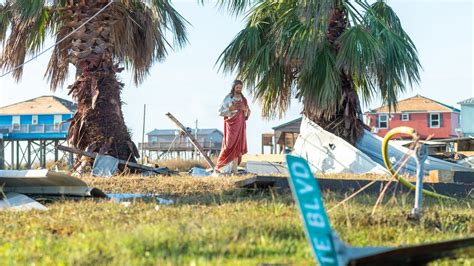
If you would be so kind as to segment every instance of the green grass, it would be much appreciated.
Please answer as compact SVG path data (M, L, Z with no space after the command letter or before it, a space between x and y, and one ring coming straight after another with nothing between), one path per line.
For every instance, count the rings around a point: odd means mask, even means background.
M3 225L0 229L0 265L257 265L267 263L286 263L294 265L312 265L314 261L302 228L301 220L290 195L285 193L240 190L234 187L233 182L241 178L194 178L185 176L165 177L145 177L127 176L107 179L99 178L85 178L91 185L109 192L133 192L156 193L176 201L175 205L159 206L151 202L135 202L129 206L107 201L69 201L49 203L49 211L11 212L0 212L0 220ZM330 213L331 223L342 239L353 245L378 245L393 246L423 243L472 236L474 232L473 198L452 203L427 200L423 219L418 222L407 220L406 216L412 205L412 197L404 195L395 197L389 195L374 215L370 216L376 196L358 196ZM339 202L344 196L331 193L325 195L327 210ZM474 263L467 252L456 263L467 265ZM453 265L451 261L441 265Z

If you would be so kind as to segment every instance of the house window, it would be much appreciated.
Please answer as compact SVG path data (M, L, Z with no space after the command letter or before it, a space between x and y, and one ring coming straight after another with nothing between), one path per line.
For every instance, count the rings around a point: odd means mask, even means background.
M429 122L430 128L439 128L440 126L440 114L438 113L431 113L429 117L430 117Z
M401 115L401 120L404 121L409 121L409 114L408 113L404 113L402 114Z
M57 131L60 127L60 123L62 122L62 115L54 115L54 127Z
M32 125L37 125L38 123L38 115L33 115L32 118Z
M383 129L388 128L388 115L386 114L381 114L379 115L378 128L382 128Z
M20 116L12 116L12 127L15 131L16 130L20 129Z

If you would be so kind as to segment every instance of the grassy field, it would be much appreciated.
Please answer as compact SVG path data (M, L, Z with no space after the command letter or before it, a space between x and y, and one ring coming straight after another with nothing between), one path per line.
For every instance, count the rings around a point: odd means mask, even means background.
M314 261L303 232L301 221L290 194L286 192L242 190L234 187L233 182L244 177L214 178L195 178L187 176L154 177L123 176L111 178L85 178L89 184L108 192L128 192L155 193L175 201L173 205L158 205L152 202L135 202L128 206L108 201L68 201L48 203L49 211L11 212L0 212L0 265L254 265L275 264L312 265ZM421 221L416 222L405 219L412 206L412 197L405 195L394 197L388 194L382 205L372 217L371 210L377 196L358 196L330 213L331 223L342 239L353 245L405 245L460 238L474 235L474 202L472 198L450 203L430 200L426 202L425 214ZM474 265L472 249L464 252L463 257L455 261L436 263L442 265ZM345 196L326 192L325 197L327 210L339 202Z

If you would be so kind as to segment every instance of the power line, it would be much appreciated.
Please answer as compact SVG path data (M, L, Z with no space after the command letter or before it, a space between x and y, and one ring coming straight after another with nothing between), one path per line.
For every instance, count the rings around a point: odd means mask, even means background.
M109 3L102 8L96 13L91 17L84 22L78 27L64 37L54 44L28 60L17 66L7 72L0 75L0 79L1 78L5 76L22 67L33 60L45 53L49 50L53 48L57 45L62 42L76 32L86 24L101 13L102 12L115 1L110 1Z

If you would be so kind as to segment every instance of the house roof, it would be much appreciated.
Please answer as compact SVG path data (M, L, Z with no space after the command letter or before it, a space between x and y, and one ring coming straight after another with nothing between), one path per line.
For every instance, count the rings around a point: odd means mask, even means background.
M458 104L463 105L474 105L474 97L467 99L460 102L458 102Z
M175 135L176 132L179 132L179 129L155 129L145 134L148 135L157 135L161 136L170 135ZM217 131L219 133L222 135L224 134L219 130L215 128L212 128L208 129L198 129L197 135L208 135L213 133ZM195 135L195 129L191 129L191 134Z
M76 110L76 106L73 102L54 96L43 96L24 101L2 107L0 107L0 115L7 115L42 114L65 114L74 113Z
M283 124L277 126L272 128L273 130L278 131L282 130L284 131L285 129L292 130L290 129L296 130L299 132L300 127L302 119L302 117L295 119Z
M392 113L411 112L431 112L435 111L446 112L460 112L460 110L451 106L442 103L426 97L419 95L418 95L399 101L397 104L396 110L392 110ZM366 113L389 113L389 109L388 104L380 107L373 109Z

